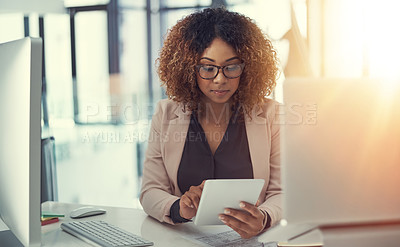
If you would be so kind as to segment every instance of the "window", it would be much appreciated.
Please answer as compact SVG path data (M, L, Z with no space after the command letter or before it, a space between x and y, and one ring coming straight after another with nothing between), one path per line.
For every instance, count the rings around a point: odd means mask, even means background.
M76 13L75 18L75 33L76 55L76 70L77 92L78 109L79 113L76 120L81 123L92 123L101 122L105 123L115 121L111 112L110 89L110 81L108 65L108 44L107 21L107 11L85 11Z

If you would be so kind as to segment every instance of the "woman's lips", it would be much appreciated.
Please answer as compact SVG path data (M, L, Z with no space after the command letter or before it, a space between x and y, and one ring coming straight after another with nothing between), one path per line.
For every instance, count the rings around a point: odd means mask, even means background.
M218 96L222 96L226 95L229 91L230 90L212 90L210 91Z

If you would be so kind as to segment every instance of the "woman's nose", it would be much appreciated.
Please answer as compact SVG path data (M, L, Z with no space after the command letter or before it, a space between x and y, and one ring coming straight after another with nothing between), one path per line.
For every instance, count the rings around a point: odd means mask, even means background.
M228 80L227 79L223 73L222 69L220 67L219 72L216 77L215 77L213 81L216 83L224 83Z

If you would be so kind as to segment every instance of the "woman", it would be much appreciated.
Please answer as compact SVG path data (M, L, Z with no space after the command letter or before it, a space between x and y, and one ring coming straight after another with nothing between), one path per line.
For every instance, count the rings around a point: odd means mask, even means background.
M266 182L256 206L243 201L240 205L243 210L226 209L220 216L221 221L236 231L244 238L253 237L277 222L281 217L280 151L279 146L279 129L275 115L276 102L264 97L271 93L275 85L278 71L276 63L276 54L270 42L250 19L237 13L218 8L194 13L181 20L169 31L160 54L158 72L169 99L162 100L158 103L152 122L144 167L142 188L140 200L146 213L160 221L174 224L189 221L196 213L205 179L263 178Z

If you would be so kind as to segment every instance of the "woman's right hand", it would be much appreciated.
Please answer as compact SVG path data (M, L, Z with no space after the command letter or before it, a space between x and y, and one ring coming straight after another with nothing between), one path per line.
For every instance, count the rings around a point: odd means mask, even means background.
M191 186L189 190L185 193L182 196L180 200L180 216L186 219L191 219L196 215L199 204L200 199L204 185L204 184L206 180L203 180L203 181L200 185L196 186Z

